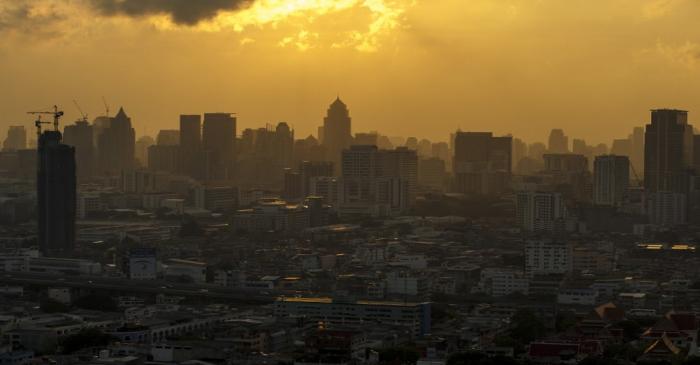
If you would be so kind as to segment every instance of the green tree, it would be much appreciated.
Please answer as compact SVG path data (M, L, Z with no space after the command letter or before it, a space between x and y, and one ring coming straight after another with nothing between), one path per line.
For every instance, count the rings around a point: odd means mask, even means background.
M532 311L523 309L515 313L511 320L511 324L510 337L514 338L522 343L527 344L545 335L546 329L544 324Z

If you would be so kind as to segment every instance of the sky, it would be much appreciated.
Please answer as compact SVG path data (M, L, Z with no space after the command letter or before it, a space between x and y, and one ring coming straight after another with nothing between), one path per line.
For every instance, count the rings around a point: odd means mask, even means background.
M32 126L33 117L25 113L58 104L66 113L64 125L80 117L74 99L90 118L105 114L104 97L113 116L121 105L131 117L138 135L155 135L159 129L177 129L178 115L211 112L237 112L239 130L285 121L295 128L298 139L316 132L330 103L339 95L349 106L355 133L377 130L382 134L445 141L455 129L509 134L530 141L545 141L551 128L563 128L570 138L583 138L591 144L628 136L632 128L649 121L649 109L666 107L689 110L689 119L700 124L700 0L194 0L0 0L0 139L9 125Z

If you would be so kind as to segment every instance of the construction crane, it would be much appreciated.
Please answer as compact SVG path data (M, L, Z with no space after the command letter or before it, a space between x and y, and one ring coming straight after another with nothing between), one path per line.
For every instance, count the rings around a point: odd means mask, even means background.
M105 112L106 112L105 116L108 117L109 117L109 106L104 97L103 95L102 100L105 107Z
M41 120L41 116L40 114L35 122L35 125L37 133L37 142L38 142L41 136L42 129L41 125L44 124L51 124L51 122L43 121Z
M73 100L73 102L80 114L82 118L81 121L87 122L88 120L88 115L84 113L80 106L79 105L76 100Z
M26 112L29 114L35 115L39 115L39 118L35 123L38 129L38 133L41 133L40 128L41 130L41 124L49 124L49 122L42 122L40 119L40 115L53 115L53 120L54 130L59 132L59 119L64 115L64 111L59 111L57 106L55 104L53 107L54 111L42 111Z

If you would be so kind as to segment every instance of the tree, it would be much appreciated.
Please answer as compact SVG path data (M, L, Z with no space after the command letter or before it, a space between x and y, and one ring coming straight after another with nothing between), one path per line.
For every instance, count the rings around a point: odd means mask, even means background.
M512 322L512 327L510 331L510 336L515 339L525 344L529 343L544 335L547 332L544 324L532 311L523 309L515 313L511 320Z
M96 347L100 347L108 345L108 344L115 339L111 336L102 332L98 329L94 328L88 328L82 330L78 333L67 337L61 341L62 350L64 354L70 354L85 348Z

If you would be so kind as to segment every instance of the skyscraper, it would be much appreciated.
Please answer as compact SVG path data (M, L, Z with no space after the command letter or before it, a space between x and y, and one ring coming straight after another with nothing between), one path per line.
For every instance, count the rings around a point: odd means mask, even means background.
M564 133L563 129L552 129L550 133L549 138L548 153L569 153L568 142L568 137Z
M506 190L510 182L512 163L512 137L495 137L489 132L456 132L453 166L457 191L463 193L468 193L486 195L499 194Z
M351 126L351 120L347 106L338 98L328 107L327 115L324 119L322 144L326 146L327 154L327 160L334 162L335 166L340 166L342 151L349 147L352 141Z
M667 109L651 110L651 123L646 125L645 139L644 178L644 188L647 193L654 193L660 191L664 191L687 194L689 187L689 173L692 167L693 149L693 128L687 121L687 111Z
M525 191L517 194L516 205L516 220L519 227L524 230L533 232L542 231L553 231L557 226L566 216L566 209L561 194L552 192L543 192Z
M180 144L180 130L160 130L156 138L156 144L161 146L165 146L165 145L169 146L178 145Z
M75 148L75 155L77 175L81 180L92 176L94 171L95 158L95 154L93 130L93 126L86 121L79 120L73 125L64 127L64 134L63 139L64 143Z
M628 156L608 155L604 155L595 157L594 168L594 202L596 205L619 206L623 203L625 197L629 186L630 166L630 162Z
M38 148L39 167L37 177L38 223L38 236L41 252L45 255L61 254L69 252L73 249L75 241L76 199L76 175L75 148L61 143L61 133L57 131L46 131L40 136Z
M202 136L202 143L205 156L205 180L228 180L232 179L234 174L235 158L236 118L230 113L206 113L204 116L204 122Z
M22 126L10 126L7 133L7 136L3 144L3 151L15 151L27 148L27 138L26 129Z
M135 143L136 145L135 131L132 126L131 119L126 114L122 107L116 116L110 119L108 126L103 128L98 137L98 153L99 167L102 171L114 174L119 174L122 170L134 168L135 163Z
M199 179L203 179L202 156L201 115L180 115L180 169L182 173L193 178Z

